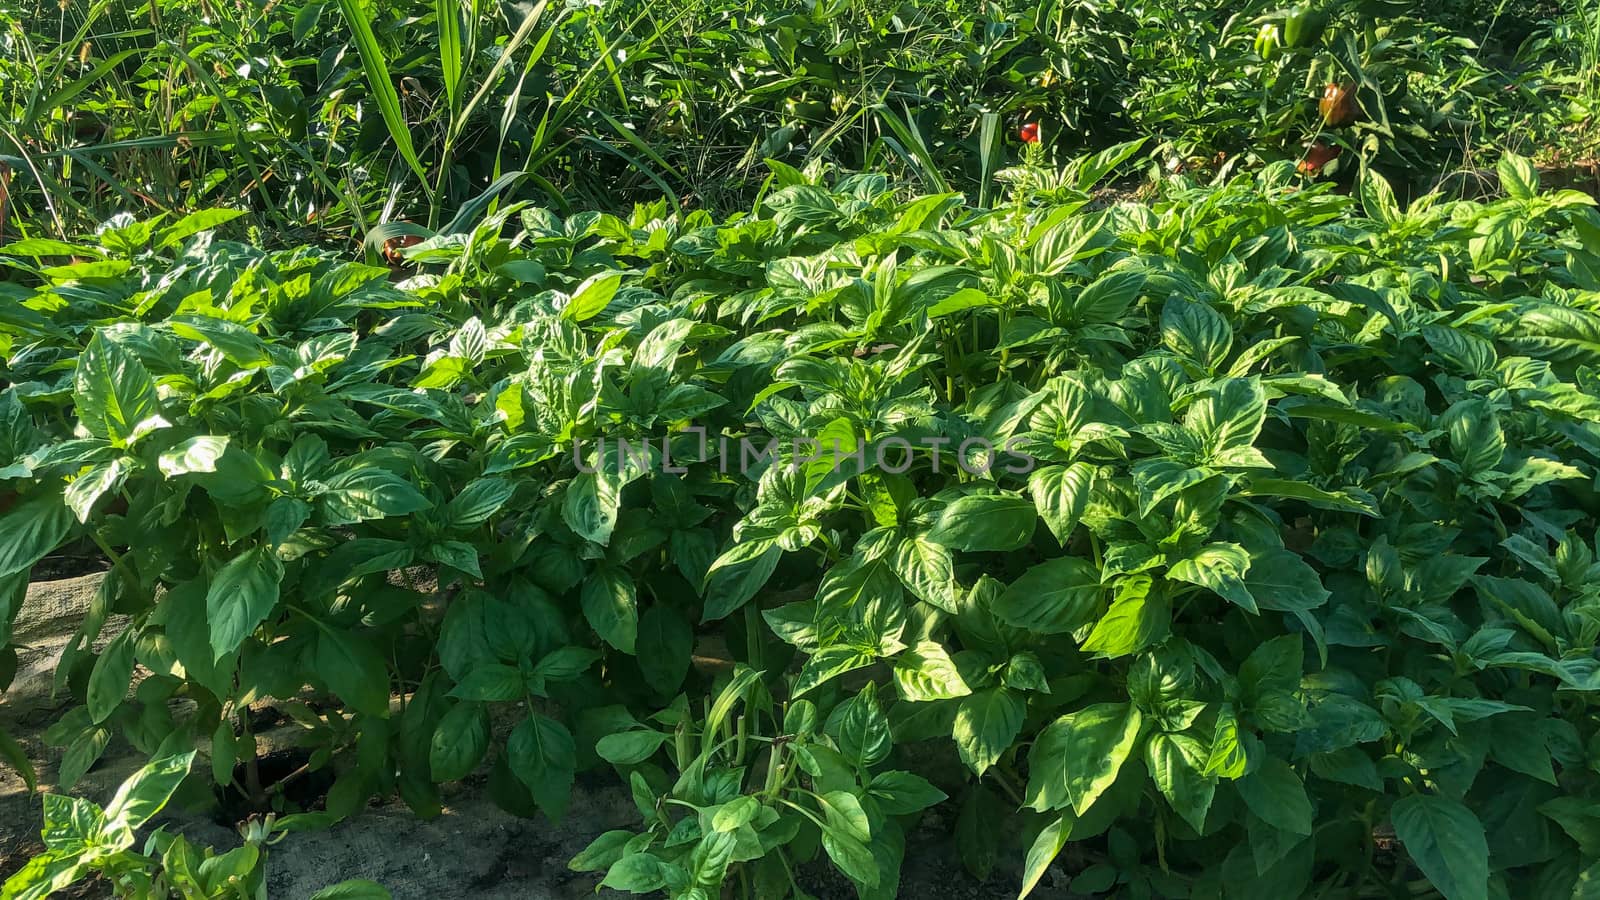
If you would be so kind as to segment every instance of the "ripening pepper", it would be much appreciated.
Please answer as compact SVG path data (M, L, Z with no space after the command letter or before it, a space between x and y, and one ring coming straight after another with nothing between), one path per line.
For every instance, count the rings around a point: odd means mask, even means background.
M1328 82L1319 101L1319 110L1326 124L1332 127L1338 127L1350 124L1356 120L1358 113L1354 82Z

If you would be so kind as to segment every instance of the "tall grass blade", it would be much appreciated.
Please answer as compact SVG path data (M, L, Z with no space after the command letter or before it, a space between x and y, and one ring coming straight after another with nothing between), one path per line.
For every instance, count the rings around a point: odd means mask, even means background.
M460 93L464 59L460 11L457 0L435 0L435 14L437 21L441 73L444 83L448 105L452 113L459 109Z
M509 65L514 54L532 35L548 5L548 0L541 0L527 15L518 29L502 50L487 76L483 78L478 89L451 124L451 138L458 135L478 105L495 85L504 69ZM541 55L548 43L549 31L539 45ZM560 22L562 16L558 16L551 29ZM343 4L353 0L341 0Z
M883 121L893 133L895 140L885 140L886 144L896 151L918 174L923 181L937 193L950 193L950 187L940 170L908 110L905 119L899 117L886 106L879 106L876 111Z
M341 11L350 27L370 90L388 130L401 155L426 187L426 171L415 150L383 52L361 7L359 0L338 0Z
M978 206L985 209L989 208L990 194L1002 155L999 130L999 114L990 110L982 115L980 125L979 150L980 176Z

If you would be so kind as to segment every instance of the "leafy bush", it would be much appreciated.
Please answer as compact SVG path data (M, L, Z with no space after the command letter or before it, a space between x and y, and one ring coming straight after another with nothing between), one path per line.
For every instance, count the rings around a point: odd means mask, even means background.
M778 163L755 211L724 220L645 205L626 218L512 206L404 249L409 276L308 249L272 252L212 236L228 214L112 223L78 244L29 239L0 249L19 276L5 305L0 564L9 623L32 566L62 545L94 544L112 564L99 599L58 673L80 705L52 728L69 786L118 734L155 757L209 745L214 779L288 811L274 784L251 784L253 707L275 706L302 726L312 766L336 773L322 820L394 791L422 815L438 812L437 783L487 770L494 796L515 812L560 816L578 770L611 764L633 789L642 829L605 835L574 862L621 889L708 897L731 879L761 897L790 892L795 865L823 853L868 897L895 896L907 829L925 807L952 798L966 865L986 875L1002 852L1025 858L1025 892L1070 841L1092 862L1073 881L1079 893L1295 896L1311 890L1407 890L1416 870L1446 897L1567 896L1595 857L1596 547L1594 477L1600 450L1600 220L1583 194L1541 194L1527 160L1502 161L1503 200L1398 203L1382 178L1367 172L1354 199L1298 180L1289 161L1207 187L1175 179L1148 205L1093 205L1087 192L1131 149L1123 147L1025 185L1006 210L974 210L953 193L906 198L879 175L827 183ZM126 630L103 636L111 612L131 616Z

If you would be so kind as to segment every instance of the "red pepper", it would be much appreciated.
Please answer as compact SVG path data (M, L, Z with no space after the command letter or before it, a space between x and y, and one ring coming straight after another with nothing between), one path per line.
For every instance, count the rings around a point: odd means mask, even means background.
M1337 158L1343 152L1341 147L1318 141L1308 148L1304 156L1297 166L1297 170L1303 174L1316 175L1320 173L1326 164Z
M1019 137L1025 143L1039 143L1040 139L1039 125L1035 122L1029 122L1022 125L1019 131Z

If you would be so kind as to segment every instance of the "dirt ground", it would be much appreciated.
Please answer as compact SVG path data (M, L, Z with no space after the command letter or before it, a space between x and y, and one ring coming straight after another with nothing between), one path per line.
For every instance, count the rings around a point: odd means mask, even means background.
M629 896L597 891L599 873L572 873L565 863L602 831L636 825L637 814L625 789L606 773L581 774L567 816L560 822L518 818L497 808L481 782L448 786L444 814L424 822L398 803L375 806L329 829L289 835L269 851L268 888L270 897L303 900L325 886L350 878L367 878L386 886L398 900L562 900L566 898ZM0 726L17 738L40 769L41 790L51 790L60 750L45 747L40 737L62 708L50 695L54 665L99 583L97 574L34 585L18 624L19 668L12 689L0 696ZM999 900L1016 897L1021 853L1010 854L986 882L977 882L961 865L951 826L957 811L949 804L927 813L917 831L910 836L899 896L921 900ZM0 765L0 881L38 851L41 805L15 773ZM103 803L143 760L130 748L116 739L100 761L72 791ZM179 809L164 814L161 823L219 851L239 844L231 824ZM821 900L854 898L854 890L823 862L802 871L801 885ZM1067 898L1065 872L1050 872L1033 896L1049 900ZM88 885L75 896L104 896L104 885Z

